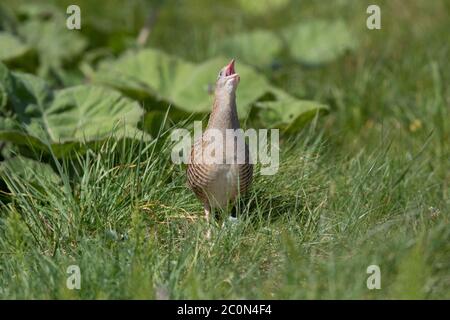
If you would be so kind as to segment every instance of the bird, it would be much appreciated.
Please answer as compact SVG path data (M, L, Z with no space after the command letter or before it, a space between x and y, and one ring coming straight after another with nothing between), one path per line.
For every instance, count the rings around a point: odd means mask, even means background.
M187 167L187 184L196 196L203 204L206 222L210 225L212 211L217 215L217 210L223 212L230 208L230 204L234 205L239 196L247 192L251 186L253 175L253 165L250 159L249 149L246 143L238 144L235 137L226 133L231 130L235 132L240 129L236 103L236 91L241 78L235 71L235 60L233 59L219 71L214 92L214 101L206 129L202 134L200 138L195 141L191 149L190 160ZM218 163L207 162L205 152L212 149L210 144L216 144L212 153L214 157L217 150L222 161ZM223 139L211 140L208 132L215 132L220 134ZM210 238L210 227L206 236Z

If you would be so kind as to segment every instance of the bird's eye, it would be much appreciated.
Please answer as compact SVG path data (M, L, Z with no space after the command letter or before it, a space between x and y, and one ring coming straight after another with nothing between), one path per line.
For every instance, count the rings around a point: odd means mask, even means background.
M218 80L221 76L222 78L223 72L223 71L220 71L218 76Z

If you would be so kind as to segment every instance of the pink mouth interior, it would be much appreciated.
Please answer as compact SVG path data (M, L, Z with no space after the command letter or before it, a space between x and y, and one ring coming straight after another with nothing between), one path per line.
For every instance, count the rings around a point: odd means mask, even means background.
M234 75L235 73L234 65L235 61L234 58L227 66L226 68L225 75L226 76Z

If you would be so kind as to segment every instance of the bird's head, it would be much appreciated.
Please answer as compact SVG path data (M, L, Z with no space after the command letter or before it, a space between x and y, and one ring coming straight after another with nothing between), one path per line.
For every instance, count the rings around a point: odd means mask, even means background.
M221 94L219 95L227 94L229 95L234 94L237 87L240 79L239 74L236 73L234 67L235 61L233 58L230 63L221 69L218 75L216 86L216 94Z

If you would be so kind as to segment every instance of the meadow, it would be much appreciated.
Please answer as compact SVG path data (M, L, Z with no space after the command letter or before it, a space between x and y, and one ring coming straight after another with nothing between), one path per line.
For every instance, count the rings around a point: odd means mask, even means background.
M77 2L81 10L82 30L66 30L66 7L76 1L5 1L0 7L0 299L450 299L450 74L449 59L450 1L376 1L381 9L381 30L368 30L366 9L373 1L309 1L269 0L253 2L237 1L126 1L108 1L108 6L86 0ZM216 224L211 240L204 237L206 226L201 205L186 185L185 166L171 162L171 130L178 128L192 129L192 120L207 120L211 98L207 84L214 81L221 66L231 58L236 58L236 72L242 72L237 103L244 128L280 128L280 167L275 175L261 175L257 167L252 189L237 206L239 222L233 226ZM372 265L380 266L381 288L369 290L367 268ZM68 268L73 265L80 267L81 288L72 290L67 286Z

